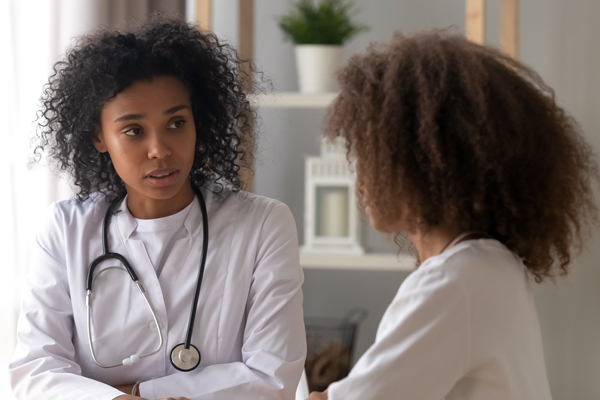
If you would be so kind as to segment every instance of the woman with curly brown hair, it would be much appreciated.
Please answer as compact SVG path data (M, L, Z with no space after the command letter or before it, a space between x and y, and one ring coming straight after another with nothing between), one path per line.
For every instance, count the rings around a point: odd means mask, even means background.
M331 385L326 393L312 393L311 399L483 400L547 400L551 397L545 369L539 324L530 283L568 273L574 251L578 251L595 220L597 211L591 187L598 177L596 162L575 121L556 104L552 90L532 70L493 49L470 43L465 39L434 31L407 37L397 34L389 44L371 46L365 54L353 56L338 77L342 91L329 112L328 136L344 138L350 158L356 161L358 194L376 230L406 235L417 250L420 266L405 280L382 319L374 345L363 355L346 379Z
M71 173L77 197L51 205L44 228L40 232L19 320L17 350L9 367L12 387L17 399L78 400L112 400L172 398L197 400L246 398L277 399L293 397L303 369L306 348L302 310L302 272L299 261L295 224L289 208L280 202L243 192L239 172L245 157L240 146L253 132L248 117L253 111L240 83L240 64L234 50L211 35L183 22L157 18L143 26L125 31L104 30L82 37L55 66L42 98L39 147L64 171Z

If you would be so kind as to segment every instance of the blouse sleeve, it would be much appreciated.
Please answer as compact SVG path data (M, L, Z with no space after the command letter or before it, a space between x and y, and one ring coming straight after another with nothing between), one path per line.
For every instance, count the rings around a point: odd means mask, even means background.
M72 342L74 322L64 254L64 225L59 208L53 204L47 213L48 217L43 230L37 237L33 256L32 265L22 303L22 309L18 324L16 352L9 366L10 382L14 393L17 399L34 399L63 400L68 392L68 399L85 400L110 400L124 393L108 385L82 376L80 367L74 360L75 350Z
M443 399L468 368L470 356L469 317L469 310L465 292L460 282L447 276L441 271L422 271L417 270L404 283L382 319L374 345L361 357L347 378L331 385L328 390L329 400L361 400L394 398L410 400L417 399Z
M179 373L140 383L140 396L153 399L171 396L184 396L193 400L224 399L293 399L304 365L306 346L302 307L302 291L303 275L299 262L298 246L295 222L287 206L279 203L269 211L261 230L252 281L246 307L247 318L243 337L242 362L213 365L187 373Z

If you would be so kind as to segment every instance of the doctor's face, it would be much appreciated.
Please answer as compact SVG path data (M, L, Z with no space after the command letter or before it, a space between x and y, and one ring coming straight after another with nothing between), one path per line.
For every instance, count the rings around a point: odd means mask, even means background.
M117 172L125 184L128 194L128 206L133 215L138 218L155 218L177 212L185 207L194 198L189 182L189 175L194 161L196 134L189 93L185 87L177 78L169 76L160 76L148 81L135 82L106 104L101 113L101 128L94 141L96 149L101 152L108 152ZM157 211L160 215L145 215Z

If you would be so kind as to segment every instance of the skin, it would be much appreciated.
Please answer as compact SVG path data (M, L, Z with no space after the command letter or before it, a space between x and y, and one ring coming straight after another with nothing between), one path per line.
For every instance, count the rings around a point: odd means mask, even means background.
M323 391L325 392L312 392L307 400L326 400L328 399L327 390Z
M194 197L189 178L189 174L193 164L196 139L196 132L189 94L183 84L176 78L168 76L154 77L151 81L136 82L108 102L101 111L101 125L94 140L94 145L99 152L108 152L117 172L125 184L128 196L127 206L133 217L141 219L155 219L175 214L190 204ZM158 180L150 176L152 172L160 169L172 171L167 185L158 186L151 183ZM132 393L133 384L115 386L124 393ZM132 400L141 398L127 394L115 398L115 400ZM190 400L184 397L169 397L174 400Z
M421 262L442 252L450 242L460 234L460 230L452 225L442 224L431 229L425 235L421 232L408 232L408 239L413 243L418 252L418 256ZM393 233L407 230L400 221L389 221L377 218L377 214L372 211L374 210L367 205L366 212L372 225L376 229L381 232L388 233ZM328 400L327 390L323 392L312 392L307 400Z
M196 133L189 94L183 84L176 78L168 76L154 78L150 81L135 82L106 104L101 113L101 126L94 140L94 145L99 152L108 152L117 172L125 184L128 196L127 205L132 215L140 219L153 219L172 215L185 208L195 197L190 185L189 174L193 165ZM160 187L152 184L151 173L160 169L173 170L176 175L172 184Z
M441 224L431 229L426 233L418 231L408 232L408 237L417 250L419 259L422 262L431 257L440 254L451 241L462 232L452 224ZM377 230L384 233L392 233L408 231L401 221L391 221L378 218L377 213L375 213L371 207L367 206L365 211L369 217L371 225Z
M124 395L116 398L113 400L149 400L147 399L136 396L128 395ZM190 400L190 399L183 397L168 397L170 398L157 399L160 400Z

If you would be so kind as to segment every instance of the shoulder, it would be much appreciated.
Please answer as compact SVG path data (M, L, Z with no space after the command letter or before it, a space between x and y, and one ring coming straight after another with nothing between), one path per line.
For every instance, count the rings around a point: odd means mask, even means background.
M427 259L415 272L419 272L423 274L429 274L437 272L442 273L450 279L455 279L462 280L472 278L480 278L487 275L508 275L516 273L520 275L525 271L521 260L500 242L492 239L480 239L463 242L439 255Z
M285 204L278 200L241 190L235 192L231 191L220 194L217 194L217 196L226 198L230 201L235 201L241 209L247 212L261 212L271 210L278 208L288 208Z
M62 230L65 236L68 232L78 231L77 227L96 226L101 222L110 204L105 193L99 192L91 194L86 200L80 200L75 197L68 199L55 202L50 205L47 211L45 222L41 234L50 233L55 234L58 229Z
M109 205L105 192L97 192L91 194L86 200L80 200L76 197L55 202L50 205L47 212L47 218L56 222L60 221L66 224L76 222L76 220L96 213L100 211L106 212Z
M263 224L277 221L284 222L293 222L293 218L288 206L280 201L270 198L241 190L236 192L230 191L225 191L210 195L212 196L210 209L216 213L224 213L236 212L236 223L251 223L255 228L257 224L263 225Z
M466 297L467 301L475 307L497 307L500 303L509 308L524 300L530 291L529 279L525 268L521 260L500 242L490 239L481 239L461 243L440 255L428 259L415 271L412 284L419 285L430 284L452 286L460 289Z
M109 205L107 201L104 193L93 193L88 199L81 201L74 197L70 199L55 202L49 205L43 221L40 226L36 236L36 241L38 246L48 253L59 259L64 255L65 249L74 243L76 237L78 242L85 234L86 230L93 229L97 229Z
M297 254L298 242L296 224L293 216L288 206L280 201L274 199L243 191L221 193L218 198L211 200L212 203L209 208L209 215L213 209L213 218L218 224L229 220L235 228L234 237L244 241L248 246L253 246L256 250L256 259L260 260L263 255L276 248L286 248L291 245Z

